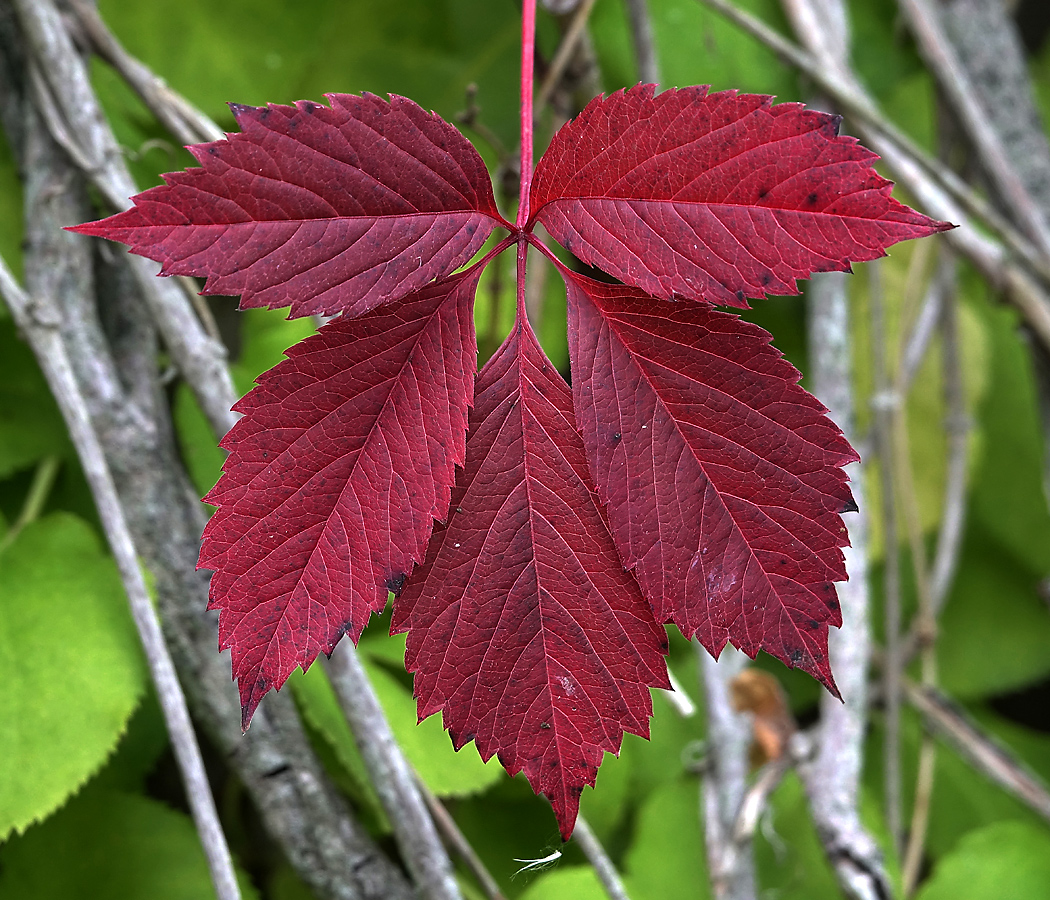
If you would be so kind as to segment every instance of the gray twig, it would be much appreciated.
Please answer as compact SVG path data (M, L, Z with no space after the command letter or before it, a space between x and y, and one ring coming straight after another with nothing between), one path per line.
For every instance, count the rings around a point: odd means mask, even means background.
M335 649L326 668L355 738L376 791L393 827L398 846L420 892L428 900L461 900L460 890L454 876L451 863L417 787L412 770L395 739L355 648L349 640L343 639Z
M140 568L134 544L101 444L95 431L58 328L62 315L49 297L30 298L21 290L4 261L0 258L0 291L36 356L68 426L122 580L186 790L186 795L219 900L238 900L240 894L229 849L220 824L187 706Z
M569 26L559 45L534 102L534 108L538 114L546 105L570 62L585 31L587 22L596 0L582 0L576 8Z
M126 208L136 189L116 141L91 86L86 66L76 51L53 0L13 0L32 59L36 60L53 102L53 114L47 116L49 127L107 201L119 209ZM132 265L150 309L174 359L218 436L224 434L238 418L230 410L236 398L222 345L206 333L176 282L156 278L158 267L148 260L136 258ZM64 127L56 127L57 117L64 121Z
M224 134L213 120L170 87L146 66L127 52L103 21L95 5L84 0L67 0L85 34L91 42L93 49L120 74L167 129L184 144L223 140Z
M1043 216L1011 163L1007 152L996 131L991 125L970 82L969 75L943 31L938 14L926 0L899 0L899 5L917 39L920 51L952 105L987 171L1004 199L1031 239L1037 242L1044 255L1050 254L1050 236Z
M418 773L414 773L415 783L446 846L457 854L474 876L489 900L506 900L498 884L444 805L430 790Z
M745 795L751 730L749 718L734 711L728 683L746 667L747 657L731 645L724 648L719 660L715 661L698 642L697 651L700 659L707 715L706 764L702 787L702 803L707 860L716 900L754 900L756 893L754 865L750 840L740 845L733 837L737 816Z
M630 900L629 896L618 871L602 845L583 816L578 814L572 838L579 846L591 865L610 900Z
M650 13L647 0L626 0L628 23L635 55L639 79L643 83L659 84L661 79Z
M945 238L982 273L993 286L1004 291L1006 299L1014 305L1045 346L1050 347L1050 308L1044 288L1023 266L1011 260L1003 245L1044 278L1050 278L1050 260L946 166L921 151L912 141L877 111L873 100L854 79L847 80L836 70L803 50L727 0L698 0L726 17L767 46L790 65L800 69L854 121L868 143L931 216L958 224ZM999 240L985 236L968 220L976 217L994 233Z
M828 858L845 893L859 900L874 900L890 895L890 886L879 847L860 821L860 786L868 712L868 672L871 657L870 590L868 579L868 513L864 495L864 462L847 467L858 512L844 516L851 544L843 550L849 580L836 585L843 625L829 634L829 658L843 699L841 704L829 695L822 696L820 723L816 731L814 753L799 759L798 771L806 790L814 822ZM856 441L850 313L847 276L839 273L815 274L807 290L807 333L813 391L851 442ZM838 0L784 0L783 5L796 33L828 71L848 72L850 33L846 5Z
M1022 762L1011 751L990 735L962 709L933 687L916 685L905 678L903 682L904 693L909 702L921 715L926 726L979 772L1022 802L1045 820L1050 822L1050 788Z
M899 559L895 486L897 482L893 438L893 421L900 399L892 389L887 364L888 343L886 337L884 302L878 264L870 267L870 324L875 393L871 401L873 408L873 434L879 465L884 557L885 660L883 689L885 708L884 771L887 825L898 853L902 848L900 738L901 616Z
M822 696L820 722L813 759L799 764L799 774L805 786L816 828L841 886L850 897L867 900L889 896L890 888L880 849L860 821L860 780L864 759L864 743L868 712L868 672L871 654L870 613L870 590L868 578L868 513L864 495L864 463L855 463L846 468L859 512L845 515L851 545L844 550L848 581L836 585L843 623L829 635L829 660L843 699L841 703L829 695ZM844 273L828 273L814 276L807 290L809 360L814 394L828 407L830 416L851 440L855 439L853 383L849 300Z

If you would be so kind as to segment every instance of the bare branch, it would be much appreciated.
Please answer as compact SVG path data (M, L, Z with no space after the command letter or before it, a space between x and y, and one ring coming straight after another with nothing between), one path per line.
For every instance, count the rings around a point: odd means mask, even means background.
M36 60L65 127L55 138L61 143L75 142L74 159L103 196L118 209L129 206L126 198L137 192L116 141L93 92L86 67L74 47L53 0L12 0L19 16L30 57ZM136 257L133 266L144 296L173 357L217 435L223 435L237 418L230 410L236 397L226 363L225 348L206 333L176 282L156 278L158 267L152 262Z
M505 900L497 882L460 829L440 799L436 797L418 774L414 773L415 783L446 846L458 855L474 876L489 900Z
M926 154L876 110L873 99L854 81L845 80L836 68L814 58L749 14L736 8L727 0L697 0L725 16L778 54L786 63L800 69L853 120L869 144L930 215L959 225L944 236L960 254L968 258L994 287L1004 291L1006 299L1015 305L1041 342L1050 348L1050 310L1044 289L1030 273L1009 258L1006 247L1042 277L1050 279L1050 260L947 167ZM969 220L973 216L994 232L1002 244L978 231Z
M647 0L625 0L631 37L640 81L644 83L659 84L661 80L653 30Z
M813 759L799 764L799 773L805 787L817 832L844 892L859 900L878 900L891 894L879 847L860 822L860 788L868 710L868 673L871 652L867 506L865 502L863 462L846 467L859 512L845 515L851 545L843 550L849 580L836 586L844 624L829 635L829 657L843 699L841 703L828 695L821 698L821 716ZM829 408L829 414L851 440L855 437L852 361L847 276L839 272L815 276L807 290L809 356L814 394Z
M980 773L1018 799L1044 819L1050 822L1050 789L1009 750L977 724L968 714L935 688L916 685L906 679L903 683L905 695L912 706L922 715L925 725Z
M218 818L188 709L138 562L135 546L102 448L91 421L59 330L61 314L51 297L41 296L31 299L20 289L4 261L0 258L0 290L20 329L30 344L65 419L122 580L186 790L187 798L219 900L239 900L240 895L229 849Z
M622 880L611 859L583 816L578 815L572 838L579 846L591 865L610 900L630 900Z
M546 105L570 62L585 31L587 22L596 0L583 0L576 7L570 24L558 47L534 102L534 107L538 114Z
M756 893L755 874L750 841L741 846L733 840L733 830L745 793L751 730L748 717L735 712L732 705L729 684L747 665L747 657L731 646L724 647L719 660L715 661L698 642L697 651L700 660L706 706L706 764L702 787L702 803L707 860L715 896L719 900L754 900Z
M968 74L943 31L939 16L927 0L897 0L917 40L920 51L960 119L986 170L1014 215L1045 255L1050 253L1050 235L1044 218L1010 161L1007 151L979 103Z
M327 664L326 668L355 738L375 789L392 825L399 849L422 896L428 900L462 900L449 859L415 783L413 772L396 741L354 646L349 640L341 640Z
M104 23L95 5L84 0L67 0L81 28L90 41L95 52L115 69L126 81L165 127L183 144L223 140L224 134L213 120L170 87L146 66L128 53Z

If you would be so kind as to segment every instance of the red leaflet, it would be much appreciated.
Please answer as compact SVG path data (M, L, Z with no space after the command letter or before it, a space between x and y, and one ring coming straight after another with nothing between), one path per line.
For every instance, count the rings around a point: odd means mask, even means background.
M480 268L418 291L391 311L376 311L355 319L339 318L289 351L289 358L267 373L236 408L245 414L221 443L231 452L222 478L206 499L219 507L205 530L199 565L216 570L211 583L211 608L220 608L220 646L233 648L233 673L239 680L244 728L267 689L280 686L298 665L306 669L321 651L329 653L345 632L356 641L372 612L383 609L390 589L397 593L415 563L422 561L435 518L445 517L456 466L463 463L468 412L477 364L472 309Z
M770 345L771 336L760 328L706 306L658 301L630 288L601 284L574 274L568 278L570 346L576 412L599 495L607 506L619 555L638 578L660 621L675 622L686 637L696 636L716 656L729 641L753 658L760 649L812 674L837 695L827 655L828 625L842 624L833 582L846 578L841 549L849 543L839 513L856 508L841 467L858 458L819 402L796 384L801 374Z
M426 560L395 605L395 628L409 631L406 665L413 672L421 719L440 710L457 749L473 739L484 760L496 753L511 774L524 770L533 788L550 798L565 839L572 833L583 784L593 784L604 751L618 753L624 729L647 737L651 686L668 687L665 663L666 636L618 558L603 515L588 484L583 444L576 430L570 391L539 347L527 324L522 322L480 373L468 440L466 470L458 481L448 526L435 532Z
M495 205L488 172L473 146L452 126L405 98L330 94L331 108L304 100L294 107L273 105L264 108L230 105L243 132L221 141L189 147L203 167L165 176L166 184L137 195L134 208L99 222L79 226L72 230L127 243L133 251L163 263L162 275L208 275L205 293L242 295L241 308L291 306L291 315L361 313L409 293L467 263L501 219Z
M591 102L583 113L560 130L537 166L531 197L532 216L577 257L656 297L683 297L746 308L746 298L798 293L795 280L817 272L849 269L849 262L876 259L893 243L951 228L904 207L890 196L891 185L870 167L876 156L849 137L837 136L839 117L804 109L800 104L771 105L771 97L723 92L708 95L706 86L669 90L654 97L654 85L642 85Z

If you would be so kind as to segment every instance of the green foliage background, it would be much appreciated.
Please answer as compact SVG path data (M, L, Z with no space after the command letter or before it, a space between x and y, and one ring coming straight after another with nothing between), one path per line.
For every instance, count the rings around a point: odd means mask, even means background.
M113 563L105 550L85 482L43 379L5 312L0 312L0 815L0 897L198 898L210 895L205 864L172 774L170 753ZM294 4L246 0L102 0L101 13L129 50L225 126L234 128L224 101L286 103L331 92L400 92L451 120L466 107L467 85L475 83L481 120L505 148L516 146L518 9L513 0L301 0ZM1050 780L1050 733L1008 719L998 698L1043 682L1050 676L1050 613L1036 586L1050 571L1050 517L1040 483L1041 447L1030 361L1015 318L974 274L965 275L961 314L968 408L975 424L964 557L942 625L937 659L943 686L1045 779ZM403 644L379 620L361 642L367 666L405 750L435 793L441 795L510 898L582 900L603 894L572 843L553 868L514 876L518 859L545 857L560 844L551 811L523 782L479 761L471 746L456 755L436 719L416 728L410 681L402 667ZM703 712L684 718L658 695L650 743L628 735L620 759L608 759L581 808L618 863L635 900L697 900L710 896L698 816L699 781L686 765L704 735ZM940 751L931 817L928 878L920 891L921 900L1050 897L1050 828L947 751ZM691 0L650 0L666 85L705 83L802 100L804 87L766 51ZM890 115L925 145L933 141L933 85L895 22L892 0L855 0L855 63ZM795 780L790 777L777 792L757 847L761 884L773 897L818 900L839 896ZM289 683L318 751L369 827L379 836L389 829L323 672L317 667ZM927 538L936 534L944 476L940 364L936 347L921 372L908 412L922 521ZM142 189L158 182L159 173L191 163L114 74L96 63L94 78ZM226 778L218 798L236 854L252 874L245 895L287 899L311 896L285 864L263 859L235 783ZM266 310L233 317L236 381L242 391L313 326ZM621 1L601 0L593 11L592 34L607 91L637 80ZM186 463L202 493L214 483L222 459L188 390L173 393L173 410ZM751 316L776 334L778 346L805 371L803 302L795 297L761 303ZM9 149L0 143L0 253L18 269L21 234L20 186ZM904 282L920 246L897 247L882 267L894 341L916 311ZM552 358L566 370L564 298L550 278L541 335ZM865 274L855 278L858 397L870 395ZM478 298L479 332L500 337L511 309L503 289L486 282ZM871 741L863 809L875 834L883 834L877 716ZM805 677L760 661L783 680L797 712L813 710L819 689ZM689 695L700 696L693 648L675 636L670 664ZM920 723L908 718L905 739L907 785L913 784ZM1050 99L1050 54L1032 63L1040 97ZM741 3L786 32L775 0ZM540 45L549 58L559 37L555 21L540 21ZM494 169L502 149L468 132ZM13 527L34 497L43 500L30 525ZM57 479L42 498L36 489L57 465ZM874 479L867 493L873 510L878 501ZM479 893L464 875L469 897Z

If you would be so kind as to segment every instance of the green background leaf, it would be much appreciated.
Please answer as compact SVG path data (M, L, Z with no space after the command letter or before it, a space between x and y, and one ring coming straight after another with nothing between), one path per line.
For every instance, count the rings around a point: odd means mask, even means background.
M29 525L0 557L0 702L0 744L4 761L0 768L0 839L53 812L97 770L114 748L146 687L146 669L119 577L90 527L69 514L54 514Z

